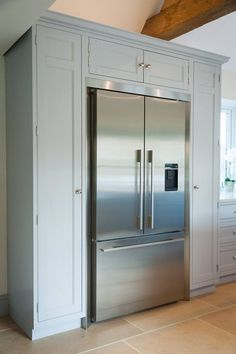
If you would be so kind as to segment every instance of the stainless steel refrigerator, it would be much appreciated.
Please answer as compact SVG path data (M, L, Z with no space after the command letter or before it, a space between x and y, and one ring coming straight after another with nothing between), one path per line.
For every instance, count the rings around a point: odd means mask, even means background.
M187 198L186 191L188 170L187 166L188 134L187 114L189 105L183 101L116 92L91 88L90 94L91 112L91 207L92 283L92 321L99 321L182 299L187 296L187 285L185 268L186 230L186 208Z

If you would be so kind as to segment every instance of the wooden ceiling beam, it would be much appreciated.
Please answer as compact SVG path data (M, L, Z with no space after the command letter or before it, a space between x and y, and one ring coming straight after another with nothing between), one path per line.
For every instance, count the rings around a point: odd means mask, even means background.
M163 39L170 40L188 32L205 24L230 13L236 10L236 0L178 0L174 1L172 0L170 6L165 6L164 2L163 8L159 14L153 16L146 21L142 31L143 34Z

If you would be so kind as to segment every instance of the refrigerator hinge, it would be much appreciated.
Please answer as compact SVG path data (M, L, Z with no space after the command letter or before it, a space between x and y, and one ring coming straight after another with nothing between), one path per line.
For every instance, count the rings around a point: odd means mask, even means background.
M36 216L36 225L38 225L38 213Z
M39 304L37 302L36 308L36 312L39 313Z
M38 136L38 126L36 124L35 131L36 136Z

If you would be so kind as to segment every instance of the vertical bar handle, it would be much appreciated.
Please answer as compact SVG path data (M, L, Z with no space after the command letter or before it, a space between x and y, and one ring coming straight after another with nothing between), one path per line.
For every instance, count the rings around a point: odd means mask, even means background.
M136 151L137 155L137 162L139 165L139 216L137 217L138 223L137 222L139 231L140 230L143 230L143 180L142 169L143 171L142 164L142 151L141 149Z
M148 163L150 167L150 197L151 211L151 215L149 215L148 220L148 227L152 229L154 229L154 184L153 186L154 180L154 169L153 156L153 152L154 151L150 150L148 152Z

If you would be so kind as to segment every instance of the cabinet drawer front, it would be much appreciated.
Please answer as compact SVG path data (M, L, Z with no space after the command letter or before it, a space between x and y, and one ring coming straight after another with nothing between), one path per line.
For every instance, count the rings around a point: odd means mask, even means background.
M227 242L231 242L235 241L236 243L236 225L232 224L234 225L221 225L219 231L220 242L222 243Z
M144 82L162 86L166 86L174 88L184 89L188 89L189 85L189 77L188 79L189 71L189 62L186 60L173 57L145 51L144 54L144 61L146 65L150 64L150 68L144 70Z
M143 51L137 48L101 40L90 38L89 43L89 73L118 78L134 81L143 81L143 68L138 64L143 62Z
M221 205L220 208L220 219L235 218L236 218L236 204L229 204L227 205Z
M221 247L220 254L220 275L226 275L234 273L236 273L236 243L232 244L230 244L226 247Z

